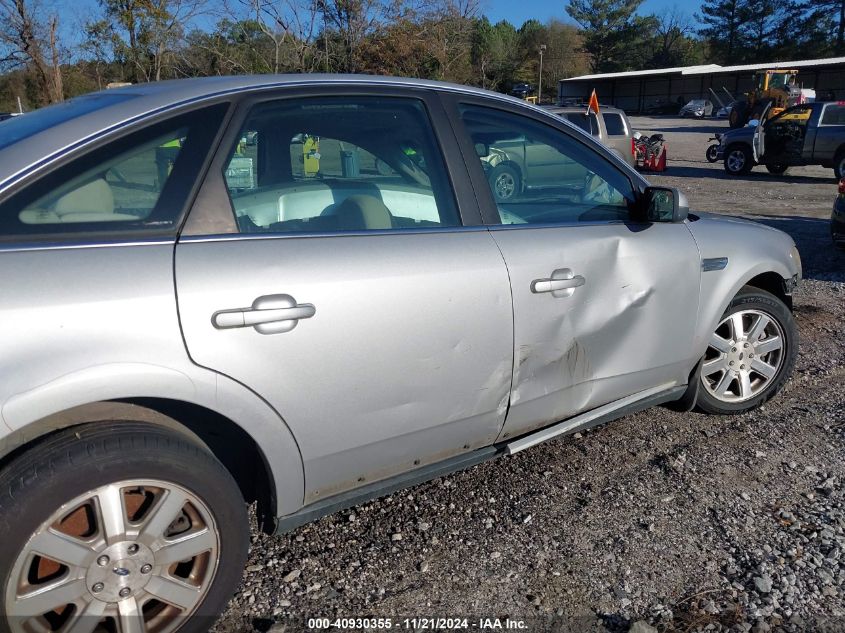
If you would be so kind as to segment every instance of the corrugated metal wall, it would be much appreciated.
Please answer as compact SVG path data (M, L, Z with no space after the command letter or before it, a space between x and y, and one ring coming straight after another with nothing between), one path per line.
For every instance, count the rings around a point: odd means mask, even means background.
M600 102L613 105L631 112L640 112L654 106L669 103L684 103L694 98L707 98L719 105L708 89L712 88L723 102L728 102L728 97L723 88L737 97L753 88L753 72L746 71L742 73L682 75L678 72L667 75L656 74L600 80L576 80L559 82L559 98L583 98L585 102L592 90L596 89ZM825 98L831 90L837 99L845 100L845 65L840 64L833 66L822 66L800 69L799 77L804 88L815 88L819 99ZM784 62L784 69L790 65Z

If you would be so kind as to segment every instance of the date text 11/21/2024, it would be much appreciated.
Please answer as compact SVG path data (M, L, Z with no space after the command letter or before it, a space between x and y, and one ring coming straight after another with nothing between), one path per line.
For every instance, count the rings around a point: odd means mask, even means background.
M355 618L308 618L306 623L308 630L357 630L361 629L370 630L427 630L528 630L528 624L522 620L506 618L460 618L438 617L384 618L372 617L357 617Z

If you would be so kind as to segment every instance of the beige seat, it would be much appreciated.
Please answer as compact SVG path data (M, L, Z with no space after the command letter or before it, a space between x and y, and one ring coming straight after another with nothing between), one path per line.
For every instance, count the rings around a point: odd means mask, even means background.
M392 216L389 210L382 201L373 196L365 195L351 195L339 204L331 215L337 217L338 230L384 230L393 228Z
M138 219L131 214L115 213L114 206L114 197L110 185L102 178L98 178L63 195L54 203L52 211L40 208L30 208L21 212L19 216L20 221L26 224L44 224L86 222L128 221Z

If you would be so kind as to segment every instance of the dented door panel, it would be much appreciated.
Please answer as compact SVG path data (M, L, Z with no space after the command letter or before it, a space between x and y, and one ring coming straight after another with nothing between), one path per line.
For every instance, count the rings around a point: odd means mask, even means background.
M196 363L219 371L252 388L280 413L296 438L304 462L306 503L489 444L501 430L507 406L512 366L512 310L507 271L498 249L486 230L455 230L451 232L433 232L267 239L215 239L183 240L176 248L175 272L181 321L188 350ZM257 296L283 293L314 307L314 314L284 333L265 335L250 327L216 329L211 317L221 309L250 306Z
M684 385L695 362L693 344L699 296L700 260L695 242L685 224L659 224L632 226L616 223L527 228L497 227L491 231L506 260L511 280L514 314L514 375L508 415L500 440L513 437L645 389L665 384ZM564 267L584 279L582 284L564 292L532 293L532 283Z

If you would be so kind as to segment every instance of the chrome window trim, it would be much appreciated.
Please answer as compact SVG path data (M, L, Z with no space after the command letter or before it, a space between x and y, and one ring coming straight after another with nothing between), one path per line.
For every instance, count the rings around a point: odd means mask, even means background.
M0 253L9 252L19 252L53 250L73 250L93 248L128 247L175 245L177 240L174 236L164 238L158 238L110 241L86 241L82 240L69 242L65 241L27 242L0 242Z
M541 229L564 228L591 226L621 225L632 224L649 224L622 220L593 220L581 222L576 221L570 222L533 223L515 224L492 224L487 227L492 231L496 231L512 229L526 230L527 229Z
M193 243L243 241L273 240L278 239L303 239L379 236L429 234L442 234L487 231L490 227L483 225L466 226L411 228L321 232L297 232L283 233L279 232L257 233L241 233L210 235L183 236L179 238L178 243Z

